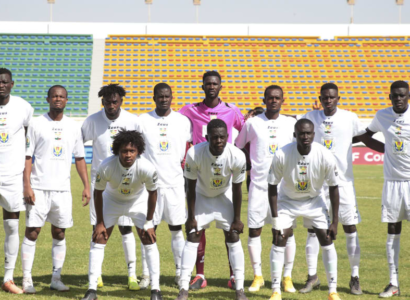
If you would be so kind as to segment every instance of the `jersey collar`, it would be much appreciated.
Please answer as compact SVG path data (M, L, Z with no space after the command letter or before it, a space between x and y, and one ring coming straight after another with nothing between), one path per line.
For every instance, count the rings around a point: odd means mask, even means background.
M108 117L106 115L104 107L102 110L102 115L104 120L109 123L115 122L117 120L121 117L122 110L120 107L120 112L118 118L117 118L113 120L108 119Z

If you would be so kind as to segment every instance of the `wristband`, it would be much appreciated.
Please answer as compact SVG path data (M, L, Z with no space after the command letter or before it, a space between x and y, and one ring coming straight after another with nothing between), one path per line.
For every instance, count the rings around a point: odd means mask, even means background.
M281 223L281 221L279 217L273 217L272 220L272 228L276 230L281 232L282 236L283 234L283 227Z
M149 221L147 220L144 225L143 228L144 231L148 231L148 229L150 229L154 228L153 220L149 220Z

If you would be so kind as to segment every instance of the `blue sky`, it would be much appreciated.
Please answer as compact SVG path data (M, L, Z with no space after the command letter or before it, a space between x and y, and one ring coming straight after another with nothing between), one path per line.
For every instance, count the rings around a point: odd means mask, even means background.
M202 0L202 4L199 8L199 17L200 23L265 23L348 24L350 19L350 8L344 0ZM53 20L57 22L109 22L144 23L148 21L147 7L144 0L56 0L53 10ZM355 24L397 24L399 12L394 0L357 0L354 8ZM0 0L2 15L0 21L49 21L49 8L46 0ZM195 23L195 8L192 0L154 0L151 9L151 23ZM405 4L402 8L402 23L410 23L410 0L405 0Z

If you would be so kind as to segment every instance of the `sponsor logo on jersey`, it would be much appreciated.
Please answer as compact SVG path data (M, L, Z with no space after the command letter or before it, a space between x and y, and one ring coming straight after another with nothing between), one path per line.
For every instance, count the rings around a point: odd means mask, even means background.
M9 134L6 132L1 132L0 135L0 142L3 143L7 143L9 139Z
M125 185L129 185L130 183L130 178L126 177L124 178L123 179L122 184Z
M0 126L6 126L6 118L0 118Z
M246 163L245 163L242 168L241 170L241 174L244 174L246 171L246 167L247 167Z
M210 115L210 120L212 120L217 119L217 115Z
M278 149L278 145L276 144L272 144L274 145L269 145L269 152L270 154L274 154L277 150Z
M299 166L299 174L302 175L306 175L307 173L307 167L305 166Z
M309 182L307 181L301 181L297 183L297 189L300 191L304 191L308 190L309 186Z
M54 156L56 157L60 157L62 154L62 147L60 146L54 146L53 151Z
M221 179L213 179L213 187L221 187L222 185L223 180Z
M394 146L396 151L399 152L403 152L404 148L404 145L402 141L394 141L395 145Z
M185 169L187 172L191 172L191 169L189 164L187 163L185 163Z
M158 176L156 170L153 175L152 180L154 184L158 181Z
M169 146L169 145L168 141L161 141L160 144L160 150L164 152L168 150Z
M401 135L402 134L401 130L402 132L402 127L400 126L396 126L395 133L397 135Z
M131 193L131 190L129 189L122 189L120 190L121 194L127 195Z
M272 138L270 139L275 138L276 138L276 130L269 130L269 138Z
M327 139L323 140L323 144L327 149L331 150L333 147L333 140L325 140Z
M110 129L110 137L113 139L118 132L118 130L116 129Z
M54 132L55 134L55 140L61 140L62 138L62 132Z
M101 181L101 177L100 174L97 173L96 180L96 182L100 182Z
M166 129L167 131L167 128L161 127L160 130L160 136L165 137L163 136L167 136Z
M219 168L215 168L213 169L214 171L214 175L216 176L220 176L221 174L221 169Z
M30 141L29 137L26 137L26 148L29 148L30 146Z
M112 154L114 154L113 149L113 144L110 145L110 150Z
M325 125L325 128L324 133L329 134L331 133L331 129L332 125Z

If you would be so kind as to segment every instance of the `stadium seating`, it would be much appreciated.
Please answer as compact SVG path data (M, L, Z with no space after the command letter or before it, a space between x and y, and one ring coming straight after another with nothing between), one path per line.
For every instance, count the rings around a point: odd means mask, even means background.
M68 90L69 100L65 112L68 115L76 117L86 117L88 113L88 104L92 59L93 40L91 35L15 34L0 34L0 66L8 69L12 71L15 84L12 93L25 99L35 108L35 115L40 115L47 111L49 106L45 98L49 87L57 84L65 86Z
M317 37L271 37L229 36L142 36L110 35L106 40L103 84L119 83L125 87L128 93L124 102L125 109L133 113L141 113L152 110L154 106L152 95L153 87L160 82L167 82L173 88L174 96L173 107L176 111L186 104L201 101L203 94L201 87L203 73L209 70L218 70L223 78L223 89L220 96L226 101L234 103L244 112L262 104L263 92L266 86L278 83L285 91L286 101L283 108L285 113L302 114L310 111L313 103L317 99L320 87L323 83L334 82L339 86L341 99L339 104L342 108L356 112L362 118L372 118L377 111L390 105L388 97L390 83L396 80L406 80L410 73L410 49L409 38L404 36L390 37L336 37L331 40L322 40Z

